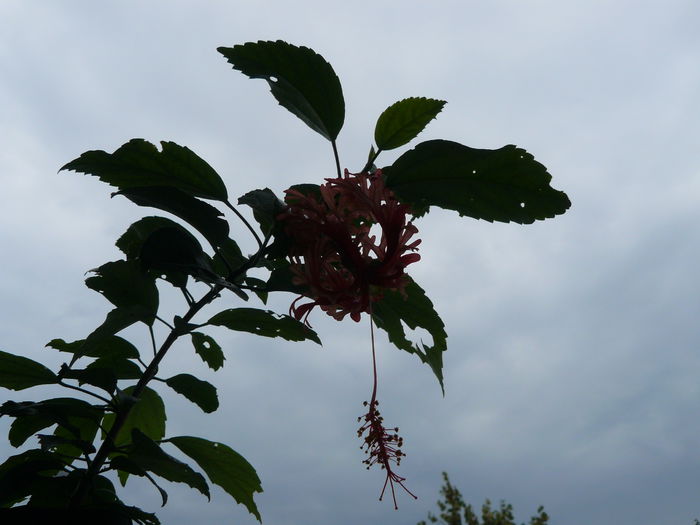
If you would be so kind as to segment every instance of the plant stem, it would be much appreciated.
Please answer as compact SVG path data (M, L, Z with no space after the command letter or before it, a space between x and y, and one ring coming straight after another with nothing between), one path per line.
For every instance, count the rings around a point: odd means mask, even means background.
M125 422L133 405L125 408L117 408L114 423L108 432L87 471L86 475L81 481L68 506L72 508L79 507L82 503L95 477L99 475L109 454L113 449L115 439ZM131 395L138 399L150 381L155 377L159 365L172 345L181 334L176 329L172 329L134 388ZM192 305L183 317L183 322L187 323L206 305L212 301L222 290L224 286L216 285L198 301Z
M336 167L338 177L341 177L341 168L340 163L339 156L336 143L333 139L332 144Z
M235 207L227 200L225 202L226 206L234 212L252 234L255 238L260 248L262 248L263 244L260 238L257 233L251 225Z

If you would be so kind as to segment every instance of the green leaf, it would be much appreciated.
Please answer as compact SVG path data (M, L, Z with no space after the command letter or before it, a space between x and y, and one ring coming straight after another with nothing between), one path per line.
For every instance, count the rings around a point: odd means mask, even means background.
M77 380L81 385L85 383L101 388L109 393L113 393L117 385L117 381L123 379L140 379L142 375L141 369L135 362L125 359L117 357L104 357L95 361L83 369L67 369L62 373L62 377Z
M533 156L524 150L511 145L496 150L474 149L455 142L440 140L432 140L420 144L397 159L392 166L383 169L387 186L395 192L401 201L411 205L415 214L420 215L426 212L431 205L457 211L459 214L489 221L512 222L527 224L563 213L569 208L571 203L565 193L554 189L550 186L551 176L543 165L534 160Z
M227 201L227 193L225 185L214 169L202 159L189 149L171 142L161 142L162 152L158 150L154 145L142 139L133 139L123 145L112 154L99 150L85 152L78 158L64 165L60 170L70 170L96 176L101 180L121 190L152 186L168 186L177 188L193 196L222 201Z
M212 263L214 271L220 276L229 280L231 270L235 271L248 262L247 258L243 256L241 251L237 244L232 239L227 239L225 243L217 249L217 253L212 258ZM239 275L236 279L240 279Z
M197 405L206 413L210 413L215 411L219 405L216 388L208 382L201 380L190 374L180 374L171 377L165 381L172 389Z
M112 335L100 340L91 346L88 353L81 354L90 357L116 359L133 359L139 357L139 352L133 344L126 340L116 335ZM52 339L46 346L63 352L74 353L81 353L85 340L80 340L68 343L61 339Z
M161 440L165 434L166 413L163 401L156 391L146 387L141 394L135 405L131 409L124 424L115 438L115 445L122 446L129 444L131 437L131 433L133 429L138 429L150 438L155 441ZM109 413L104 416L103 427L107 430L112 427L115 417L115 413ZM131 396L134 391L134 386L123 389L122 396Z
M93 443L99 427L100 419L96 418L84 418L68 416L68 421L71 426L70 430L62 425L58 425L54 431L54 435L66 439L78 439L87 443ZM65 443L57 446L56 452L60 454L64 457L73 457L78 458L81 454L81 450L68 443Z
M7 401L0 408L0 416L6 415L15 419L11 426L8 436L11 444L16 447L22 445L32 434L55 424L60 425L66 432L60 435L86 440L91 440L90 428L95 428L102 414L99 409L82 400L70 398L55 398L37 402L21 402Z
M143 316L143 310L137 307L135 310L131 308L116 308L109 312L106 317L104 322L93 331L84 341L81 348L74 354L73 362L79 357L96 353L96 349L101 347L105 340L110 340L117 333L137 322L141 321Z
M390 150L401 146L414 139L441 110L445 106L445 101L420 97L412 97L396 102L385 110L380 116L376 125L374 135L378 150Z
M124 486L129 475L131 474L147 478L160 493L162 501L162 506L165 506L168 500L168 494L150 475L147 470L143 468L137 463L126 456L118 455L111 459L110 466L118 471L118 475L123 486Z
M153 232L162 228L172 228L182 230L184 235L190 235L188 231L179 224L169 219L155 216L150 216L141 219L130 225L126 232L117 240L116 246L126 255L127 259L132 259L139 258L143 245ZM186 286L188 277L186 273L174 271L164 272L158 272L163 278L174 286L182 289Z
M0 351L0 387L18 391L38 385L57 383L57 377L54 373L43 365L31 359L2 351Z
M303 121L312 129L331 141L335 140L343 125L345 113L345 107L341 84L332 67L321 55L306 47L298 47L279 40L251 42L231 48L219 47L218 51L238 70L250 78L262 78L268 82L272 94L279 103Z
M159 476L169 481L185 483L191 487L196 489L210 499L209 487L204 477L185 463L176 459L168 454L154 441L135 427L132 431L132 441L134 445L127 455L129 459L142 468Z
M113 194L124 196L139 206L152 207L171 213L187 222L201 233L214 248L221 245L228 239L229 231L228 222L223 218L223 213L215 207L176 188L166 187L140 187L122 190Z
M254 492L262 492L262 486L255 470L242 456L224 444L210 441L201 438L185 436L171 438L167 440L196 462L204 471L212 482L222 488L234 498L237 503L242 504L261 522L260 515L253 499Z
M249 206L253 209L254 216L265 236L269 235L272 231L276 221L276 217L281 213L285 206L269 188L250 191L238 199L238 204L244 204Z
M153 324L158 309L159 299L158 291L153 278L144 272L136 261L120 260L104 264L98 268L91 270L95 275L86 279L86 286L100 293L118 308L126 309L135 314L139 315L139 320L150 326Z
M26 415L16 417L10 426L8 434L8 439L11 445L16 448L25 443L27 439L39 431L56 424L54 419L43 415ZM0 415L2 415L2 407L0 407Z
M391 342L400 349L417 354L422 361L430 366L444 391L442 368L442 354L447 348L446 339L447 335L444 329L444 324L435 310L431 301L425 294L424 290L411 279L405 288L405 299L399 291L386 291L382 299L372 305L372 317L377 327L386 331ZM433 345L411 343L407 338L402 323L412 329L421 328L427 330L433 338Z
M290 341L312 340L321 345L317 334L311 329L295 319L287 315L282 315L269 311L251 308L237 308L223 311L213 316L206 324L226 327L232 330L242 331L268 337L280 337Z
M36 449L32 449L10 457L0 466L0 507L5 507L23 499L31 494L32 490L43 476L50 476L63 467L64 461L56 454Z
M201 358L211 369L216 370L220 369L224 365L225 357L223 351L216 341L208 335L197 332L191 332L191 339L196 352Z

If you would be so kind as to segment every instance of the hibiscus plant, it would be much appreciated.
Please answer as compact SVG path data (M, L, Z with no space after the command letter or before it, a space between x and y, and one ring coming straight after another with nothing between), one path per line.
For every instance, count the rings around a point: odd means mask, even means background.
M33 401L5 401L0 407L0 416L10 417L9 442L15 448L29 443L34 446L8 458L0 466L0 517L30 522L43 515L106 523L160 523L155 515L120 501L114 484L139 475L152 483L165 505L167 497L157 478L184 483L210 497L209 481L221 487L260 520L253 494L263 489L253 467L229 446L198 437L167 435L165 404L154 385L170 387L209 414L219 407L215 386L188 373L160 378L158 368L178 339L189 340L195 352L213 371L222 368L225 352L206 331L212 325L265 337L321 343L308 320L316 308L338 320L368 317L372 328L373 389L358 422L367 469L376 464L385 474L380 500L389 488L395 507L397 486L413 497L396 468L404 455L397 427L387 425L378 409L374 327L386 331L390 343L427 363L442 387L442 354L447 348L444 325L423 289L405 271L420 259L417 220L435 205L477 219L525 224L562 214L571 206L566 194L551 187L549 172L526 151L510 144L496 150L475 149L448 140L430 140L418 144L385 168L377 166L380 153L407 145L443 108L445 101L419 97L397 101L378 117L368 158L359 160L357 173L342 169L336 141L344 122L345 106L340 82L329 63L313 50L279 41L262 41L217 49L232 66L248 77L266 79L275 100L331 143L335 167L333 176L294 185L278 197L269 188L249 191L232 203L225 183L213 168L189 148L163 141L160 148L142 139L131 140L112 152L88 151L61 168L94 176L117 189L112 194L169 215L149 215L131 224L115 243L124 256L92 270L85 285L103 295L114 306L98 327L78 341L50 340L46 347L65 354L65 362L55 371L23 356L0 351L0 386L17 391L44 384L67 388L72 396ZM199 312L222 296L262 305L273 291L296 294L287 314L250 306L225 309L207 318ZM183 301L183 313L168 320L159 315L159 289L175 286ZM225 212L244 225L257 244L256 252L245 255L231 236ZM140 349L121 332L133 325L142 326L151 343ZM427 330L432 344L410 342L404 328Z

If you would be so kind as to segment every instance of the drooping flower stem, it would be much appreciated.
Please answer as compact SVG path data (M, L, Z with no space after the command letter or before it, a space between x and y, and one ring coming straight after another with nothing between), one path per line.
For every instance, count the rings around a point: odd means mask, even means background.
M372 353L373 375L373 389L370 403L364 402L364 406L369 406L368 411L365 415L358 418L358 422L364 421L362 425L358 430L358 437L365 435L362 447L369 456L363 461L369 469L372 465L377 464L386 472L386 478L379 498L381 502L388 484L391 490L395 509L398 509L394 485L396 483L415 499L417 498L403 483L405 479L392 470L392 461L397 467L400 463L401 459L405 455L400 448L403 444L403 440L398 434L399 428L395 427L387 430L383 423L383 418L378 410L377 391L378 382L377 377L376 354L372 316L370 307L370 329Z

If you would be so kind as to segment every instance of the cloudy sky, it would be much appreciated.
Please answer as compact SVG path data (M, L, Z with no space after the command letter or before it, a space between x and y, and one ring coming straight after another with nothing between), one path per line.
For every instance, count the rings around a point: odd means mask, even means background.
M445 358L445 398L428 367L379 338L380 396L387 422L401 426L407 455L400 470L418 501L399 494L399 510L377 499L383 480L382 472L364 470L355 421L372 390L368 324L337 323L317 312L310 319L325 344L288 344L220 330L212 332L227 352L226 368L211 374L184 343L169 355L163 374L189 371L218 385L222 407L213 416L163 390L169 404L168 435L197 435L230 444L256 467L266 491L256 498L266 525L414 524L434 509L443 470L472 504L505 498L524 522L543 503L556 525L690 525L700 514L700 355L698 349L700 146L700 5L696 0L642 1L579 0L387 2L124 1L116 2L3 0L0 4L0 246L0 348L59 366L61 357L42 348L51 338L81 339L102 320L109 304L82 284L86 270L119 257L113 241L145 211L108 195L112 189L89 177L56 170L88 149L114 150L129 139L171 140L195 150L223 176L233 196L266 186L279 193L294 182L318 182L335 172L328 143L275 103L263 81L251 81L233 70L214 49L255 40L281 39L317 50L333 65L343 84L348 116L339 139L342 164L355 170L364 163L377 116L390 104L409 95L447 99L447 107L419 138L446 138L484 149L517 143L549 168L555 188L566 191L574 205L564 216L529 226L491 224L436 210L419 222L422 260L410 270L432 298L447 327L449 348ZM253 524L255 519L219 490L210 503L194 491L170 484L171 502L161 510L156 492L136 479L124 489L123 500L158 512L164 524L213 523ZM36 399L52 391L0 392L0 399ZM282 295L270 304L284 313L292 297ZM239 306L235 297L225 297L218 308ZM245 249L254 247L243 231L236 230ZM174 297L165 304L175 314L182 304ZM17 452L0 442L0 457Z

